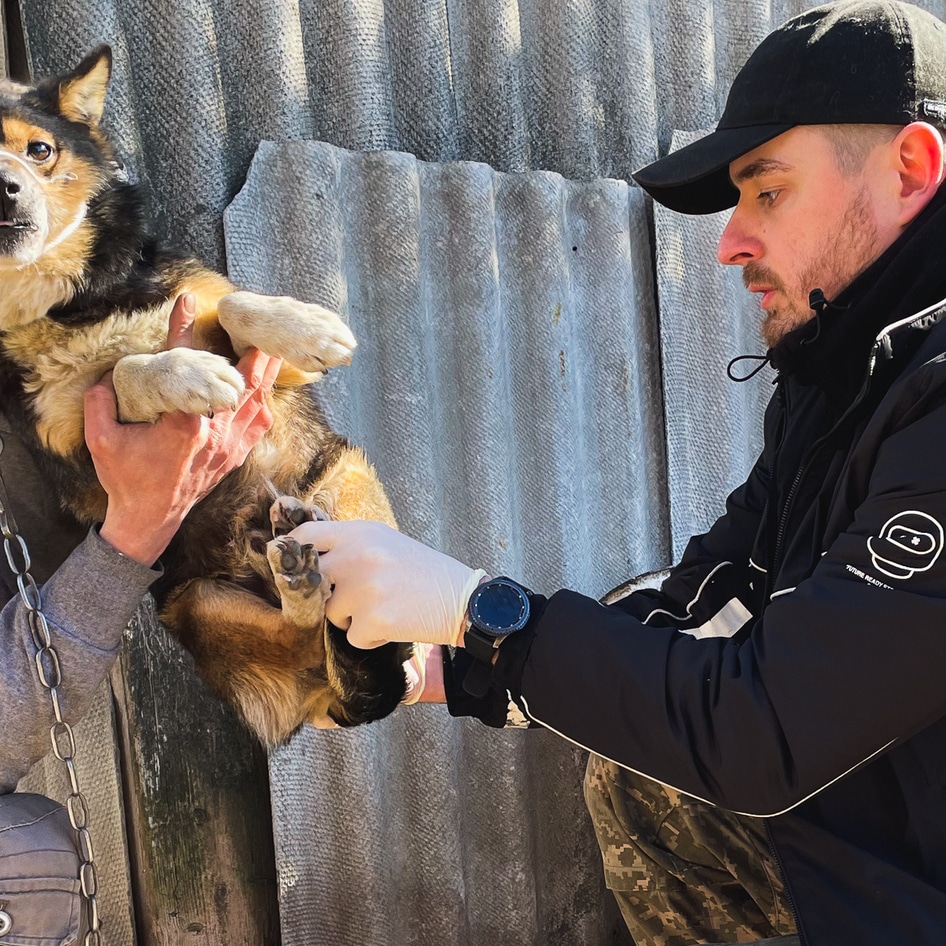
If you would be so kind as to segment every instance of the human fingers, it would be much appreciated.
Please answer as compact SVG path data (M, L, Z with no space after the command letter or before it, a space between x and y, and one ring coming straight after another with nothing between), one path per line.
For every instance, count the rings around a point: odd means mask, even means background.
M196 315L196 300L193 294L188 293L180 296L176 299L169 318L169 326L166 344L167 349L179 347L193 347L193 325Z
M161 429L166 436L176 437L183 443L193 443L193 452L206 447L211 443L211 427L212 421L204 415L191 413L183 411L173 411L161 415L153 427Z
M256 348L252 347L246 351L237 364L237 369L243 376L247 391L251 394L258 390L265 390L267 394L273 387L282 364L281 359L268 355Z
M249 452L272 426L274 419L270 404L270 397L281 363L280 359L274 358L253 349L240 360L246 371L246 386L235 411L218 413L213 420L215 440L229 452L230 466L241 465Z
M118 407L110 371L99 382L87 389L84 394L84 430L86 442L90 448L101 443L102 439L118 424Z
M278 375L283 363L282 359L270 356L266 356L268 360L264 373L263 382L261 387L268 395L276 385Z
M347 527L351 527L352 523L343 523L327 520L307 521L300 525L288 534L301 545L310 545L321 555L330 551L344 536Z
M370 604L363 592L363 580L367 577L365 568L358 569L358 561L364 550L358 539L360 522L311 521L301 524L289 534L302 545L310 545L319 553L319 568L323 579L333 590L326 604L326 617L335 626L347 631L351 626L354 613L358 605L370 608ZM384 642L379 640L370 646L376 646Z

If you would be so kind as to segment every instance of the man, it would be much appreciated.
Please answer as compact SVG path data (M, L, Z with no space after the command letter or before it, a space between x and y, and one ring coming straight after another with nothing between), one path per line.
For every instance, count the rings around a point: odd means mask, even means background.
M743 485L728 498L726 513L705 535L694 537L660 591L641 591L608 608L566 589L545 599L506 579L498 581L375 523L308 523L296 536L322 550L321 569L334 586L327 614L360 647L401 639L465 648L446 661L444 684L451 712L468 711L494 722L508 694L529 717L593 752L586 789L609 879L638 945L757 941L768 937L814 946L946 943L946 470L942 454L946 424L946 194L942 129L946 113L946 27L932 16L905 3L847 0L796 16L764 41L737 77L716 132L634 175L653 197L676 210L698 214L735 207L718 246L721 263L740 266L763 311L763 334L779 380L765 419L765 449Z
M49 528L56 518L55 499L46 495L28 456L2 416L3 451L0 462L10 496L8 505L30 549L34 579L43 582L43 605L63 671L62 704L66 719L78 720L118 653L122 633L159 571L153 567L192 506L232 469L239 465L273 422L266 400L281 362L252 349L238 364L247 386L235 411L217 412L212 419L181 414L164 415L155 425L118 423L114 392L108 379L88 391L86 398L86 439L108 499L107 514L99 528L86 531L71 527L76 548L70 552L62 530ZM13 576L4 568L0 599L4 604L0 622L0 794L12 791L31 765L49 752L50 695L40 684L33 658L35 649ZM189 344L194 313L193 297L185 296L174 306L169 335L169 346Z

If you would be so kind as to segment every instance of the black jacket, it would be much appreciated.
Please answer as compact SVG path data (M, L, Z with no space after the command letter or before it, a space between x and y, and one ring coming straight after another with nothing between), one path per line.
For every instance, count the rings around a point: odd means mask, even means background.
M660 591L641 591L608 608L568 590L540 602L538 618L501 647L496 676L533 720L619 764L727 809L766 819L806 946L946 944L946 372L946 195L941 193L893 246L837 299L772 353L780 374L766 415L764 451L744 484L728 498L726 513L706 534L692 539Z

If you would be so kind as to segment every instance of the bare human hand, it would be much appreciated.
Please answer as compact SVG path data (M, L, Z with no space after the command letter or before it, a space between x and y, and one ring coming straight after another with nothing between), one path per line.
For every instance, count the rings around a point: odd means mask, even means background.
M109 374L85 393L85 435L99 481L108 495L107 512L99 534L122 553L151 566L167 546L189 510L229 472L238 467L273 423L267 400L282 362L251 348L236 365L245 380L245 390L234 411L219 411L211 418L176 412L162 415L155 424L119 424L117 405ZM169 323L168 347L187 346L191 341L195 302L189 295L177 299Z

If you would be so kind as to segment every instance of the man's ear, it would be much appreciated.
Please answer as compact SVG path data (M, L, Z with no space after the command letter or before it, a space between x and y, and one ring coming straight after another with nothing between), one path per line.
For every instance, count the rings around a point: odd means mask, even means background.
M58 96L59 112L68 120L82 123L94 128L98 125L103 113L106 92L112 69L112 55L110 47L106 45L100 45L90 52L73 72L59 79Z
M922 210L937 191L944 179L944 143L942 134L933 126L925 122L914 122L901 129L894 142L899 179L900 225L905 226Z

